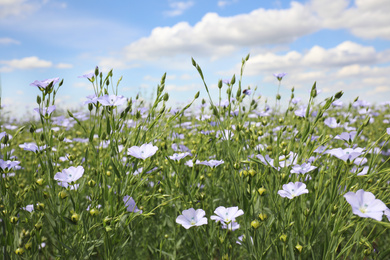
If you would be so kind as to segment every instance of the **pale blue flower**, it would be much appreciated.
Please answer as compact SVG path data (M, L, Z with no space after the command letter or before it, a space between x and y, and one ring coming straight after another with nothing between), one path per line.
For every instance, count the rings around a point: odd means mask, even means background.
M388 208L381 200L375 198L375 197L371 192L367 192L360 188L356 193L353 192L349 192L344 195L344 197L351 206L353 214L366 218L372 218L376 220L381 221L384 213Z
M32 204L28 205L25 206L27 207L22 207L22 209L28 211L28 212L32 212L34 209L34 205Z
M324 121L324 124L331 128L335 128L340 127L340 125L334 117L328 117L330 118L326 118Z
M192 155L188 152L184 152L186 153L175 153L171 156L168 157L172 160L179 161L187 156Z
M59 80L58 76L57 78L48 79L40 81L36 80L32 83L31 82L30 86L34 86L44 89L52 82L53 82L53 87Z
M92 79L95 75L95 73L93 72L89 73L88 73L81 76L78 76L78 78L85 78Z
M351 148L347 148L345 149L339 148L328 150L326 153L330 154L344 161L352 161L358 157L362 154L364 149L358 147L358 148L353 149Z
M97 101L103 106L118 106L122 105L126 102L126 98L123 96L109 95L105 95L103 96L98 98Z
M310 192L306 189L306 185L304 183L300 182L294 182L296 183L291 182L287 184L284 184L283 186L283 190L279 190L278 193L281 197L286 197L290 199L293 199L294 197Z
M53 105L48 107L34 108L34 111L38 113L39 114L46 115L50 115L55 109L56 111L56 107L57 106Z
M204 161L196 162L196 164L200 164L205 165L211 167L216 167L224 163L224 161L222 160L211 160L209 161Z
M182 215L179 215L176 219L176 223L182 225L185 229L189 229L191 227L195 226L199 226L207 224L208 222L207 218L203 216L205 216L205 211L201 209L194 210L196 209L193 208L189 208L191 209L184 210L182 211Z
M128 212L135 212L133 213L140 212L142 215L142 210L138 209L138 207L137 207L135 202L133 198L127 195L125 196L124 196L123 200L127 209Z
M283 73L285 72L281 73L276 73L272 74L279 80L277 81L281 81L286 74L287 76L287 73Z
M57 172L54 177L54 181L55 180L62 182L71 183L76 181L83 176L84 172L84 168L81 166L76 167L72 166L67 169L63 169L62 172Z
M349 142L353 141L357 133L356 131L353 131L349 132L344 132L339 135L336 135L334 138L334 139L343 140L347 142Z
M128 148L128 155L130 155L137 158L145 160L145 159L150 157L154 155L157 151L158 149L159 148L150 143L146 143L148 144L144 144L139 147L140 146L133 146L130 148Z
M306 174L306 173L311 171L317 168L316 166L313 166L309 163L303 163L302 165L296 164L292 166L291 173L302 174Z
M236 222L236 218L244 214L243 210L237 208L239 207L235 206L237 207L232 207L226 208L222 206L218 206L214 212L217 215L213 215L209 218L217 222L221 222L223 228L231 230L235 230L239 228L239 224Z

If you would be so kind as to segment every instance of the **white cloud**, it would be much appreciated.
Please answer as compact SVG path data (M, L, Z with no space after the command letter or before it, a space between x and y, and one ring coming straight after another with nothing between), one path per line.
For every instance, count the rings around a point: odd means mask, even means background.
M73 65L71 64L64 63L60 63L56 65L56 68L63 69L68 69L73 68Z
M6 37L4 38L0 38L0 45L9 45L14 44L19 45L20 43L20 42L16 40L11 38Z
M277 81L272 74L279 72L288 72L287 76L283 79L281 88L285 96L287 90L294 86L297 90L305 95L315 81L317 82L317 87L325 93L333 94L343 89L347 96L351 97L361 96L362 98L369 97L380 94L377 100L371 98L371 102L385 101L390 89L390 67L389 63L390 59L390 54L389 50L379 51L370 46L365 46L347 41L328 49L319 46L315 46L305 52L292 51L281 54L269 52L264 54L252 55L245 68L244 75L254 76L258 77L263 76L260 85L266 85L273 84L277 85ZM231 70L231 73L239 71L240 63Z
M21 59L5 60L0 60L0 64L4 64L6 66L0 67L0 71L7 72L14 71L12 70L19 69L29 69L44 68L48 68L53 66L52 62L50 61L42 60L35 56L31 56L33 57L26 57Z
M3 19L12 16L24 16L34 12L39 9L41 5L40 3L36 1L18 0L0 0L0 19Z
M192 1L189 1L185 2L172 2L168 5L170 6L171 10L167 11L164 12L165 15L170 17L179 16L183 14L187 9L191 8L194 4L194 2Z
M230 5L234 3L236 3L239 1L237 0L229 0L231 1L225 0L219 0L217 4L218 6L223 8L224 7Z
M247 65L246 72L250 75L256 75L261 71L274 72L282 70L285 71L293 71L299 69L309 68L313 69L317 68L326 69L341 67L357 64L364 65L370 65L378 63L384 63L390 61L390 51L376 52L374 47L361 45L350 41L346 41L333 48L328 49L318 46L314 46L305 53L300 53L296 51L290 51L283 55L280 55L270 52L263 54L253 55ZM354 67L346 67L339 72L340 76L353 73Z
M258 47L264 45L290 43L302 36L307 35L316 31L320 28L319 20L303 5L296 2L292 2L290 8L281 10L273 9L268 10L261 8L246 14L242 14L228 17L222 17L215 13L208 13L197 23L193 26L186 22L181 22L171 27L155 27L149 36L140 39L132 43L124 48L125 62L140 61L155 61L165 57L173 58L181 55L198 57L200 56L215 59L220 58L233 53L243 47Z
M337 29L347 29L356 36L369 39L380 38L390 40L390 1L386 0L355 0L353 5L349 5L350 1L346 0L331 1L325 0L313 0L309 3L309 7L322 19L323 26L326 28Z
M366 94L371 95L375 95L382 94L382 96L384 92L386 92L390 93L390 86L377 86L379 87L375 87L372 91L370 91Z
M171 84L167 84L165 88L166 91L187 91L199 89L202 89L203 86L195 83L191 83L193 84L183 85Z

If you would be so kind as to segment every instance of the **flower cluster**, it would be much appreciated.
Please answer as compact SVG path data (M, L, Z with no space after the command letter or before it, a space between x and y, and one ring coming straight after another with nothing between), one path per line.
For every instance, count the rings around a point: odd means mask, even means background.
M238 207L233 207L227 208L220 206L213 212L217 215L213 215L209 218L222 224L222 228L231 230L233 231L239 228L240 226L236 221L236 217L243 215L244 213L243 211L238 209ZM184 228L188 229L193 226L199 226L207 224L207 219L205 216L205 211L201 209L196 209L190 208L190 209L182 211L182 215L178 216L176 219L176 223L181 224Z

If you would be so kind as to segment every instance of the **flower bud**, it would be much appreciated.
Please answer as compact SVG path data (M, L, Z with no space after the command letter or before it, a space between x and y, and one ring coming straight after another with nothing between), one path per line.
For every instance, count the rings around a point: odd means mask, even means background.
M15 254L19 255L23 255L24 251L24 249L19 247L19 249L18 247L15 251Z
M110 217L106 216L103 220L104 224L106 225L110 225L110 223L112 219Z
M64 190L63 190L58 193L58 197L61 199L66 199L64 198L68 197L68 193Z
M223 83L221 79L218 81L218 88L221 89L223 85Z
M40 229L41 231L42 226L43 226L41 222L39 222L34 225L35 229L39 231Z
M10 221L12 224L16 224L18 221L18 217L14 216L12 216L11 218L10 216Z
M259 217L261 221L265 221L263 220L267 219L267 215L264 213L260 213L258 217Z
M287 236L288 235L283 234L279 237L280 241L285 242L286 242Z
M72 217L71 215L71 220L75 223L77 223L79 221L80 217L80 215L76 213L73 213Z
M344 93L342 92L344 91L340 91L335 94L335 99L340 99Z
M43 203L38 202L37 205L37 210L41 211L44 210L45 206Z
M261 197L266 191L267 190L263 187L262 187L257 190Z
M99 210L94 208L90 210L90 214L91 216L95 216L99 215Z
M251 222L251 226L255 229L257 229L260 225L260 224L258 220L254 220Z
M95 187L96 183L94 180L90 180L89 179L88 184L90 187Z
M231 80L230 85L234 85L236 80L235 75L236 74L234 74Z
M303 248L299 243L294 247L299 251L300 254Z
M42 186L44 182L45 181L41 178L40 178L36 180L36 184L40 186Z

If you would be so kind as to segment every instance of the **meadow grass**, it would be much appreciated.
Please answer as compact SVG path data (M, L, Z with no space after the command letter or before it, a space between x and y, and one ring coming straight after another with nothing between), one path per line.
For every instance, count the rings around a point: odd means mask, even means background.
M204 84L209 100L202 100L200 105L189 104L179 109L167 108L169 96L165 91L165 74L157 88L155 101L147 104L137 96L134 100L120 96L118 90L120 79L113 85L113 71L104 76L97 67L95 72L83 76L93 84L95 93L86 100L87 111L69 111L66 115L56 109L55 98L63 82L58 79L36 82L39 120L18 121L2 114L0 131L1 147L0 187L1 191L0 212L0 246L3 259L390 259L389 239L390 197L388 190L390 174L389 159L390 117L389 103L373 106L357 99L349 104L340 104L341 91L323 101L318 99L316 84L312 87L309 101L304 105L294 97L294 88L289 99L276 96L276 106L272 108L256 94L256 89L241 87L243 70L249 55L243 59L239 80L219 81L219 97L211 97L200 66L192 59L193 64Z

